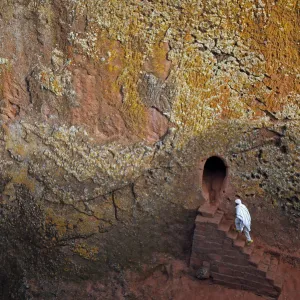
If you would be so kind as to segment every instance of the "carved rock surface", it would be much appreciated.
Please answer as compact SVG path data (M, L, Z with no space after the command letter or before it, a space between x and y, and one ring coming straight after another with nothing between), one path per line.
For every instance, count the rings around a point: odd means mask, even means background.
M110 273L124 287L122 274L143 264L153 264L153 253L167 253L179 259L189 259L196 211L203 202L201 163L211 156L220 156L228 165L229 193L224 196L221 208L227 213L232 212L234 199L237 195L246 203L253 217L253 234L257 233L265 243L293 254L300 246L299 227L300 205L300 150L299 135L300 111L299 0L196 1L192 0L137 1L133 0L106 1L102 0L42 0L0 0L0 162L1 217L0 262L5 268L0 269L0 278L7 288L2 291L3 297L49 299L57 292L57 282L68 285L72 281L94 278L105 281ZM107 296L116 299L116 293Z

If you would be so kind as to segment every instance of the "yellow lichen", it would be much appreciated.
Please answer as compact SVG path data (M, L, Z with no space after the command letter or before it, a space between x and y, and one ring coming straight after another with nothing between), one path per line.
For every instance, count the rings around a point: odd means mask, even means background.
M80 243L76 244L73 250L73 252L77 254L83 258L89 260L96 261L98 260L97 255L99 252L99 248L97 247L89 246L88 244L84 243Z
M295 79L299 71L299 2L295 0L278 1L264 0L260 1L246 0L238 2L234 0L225 1L215 0L199 2L195 0L175 1L146 1L141 5L135 1L97 1L78 1L76 9L78 14L86 13L93 20L89 30L92 37L96 28L107 32L108 39L120 41L124 50L124 67L117 81L117 85L122 89L124 100L122 110L127 124L133 131L142 133L147 119L144 106L139 97L138 82L144 71L145 62L150 61L152 68L145 69L159 77L163 74L166 55L172 62L172 70L168 80L175 82L176 89L175 102L171 115L172 121L177 125L179 134L187 140L192 136L200 134L220 118L246 120L260 118L262 111L254 100L258 93L261 97L260 101L265 103L267 109L281 110L285 105L281 99L299 92L299 80ZM279 94L275 89L283 84L272 79L272 84L267 83L266 77L276 73L281 79L286 73L290 74L288 87ZM167 55L160 43L170 43L171 50ZM223 64L221 60L227 60L226 55L232 59ZM273 88L271 93L267 90L266 86ZM296 105L292 98L289 102Z
M12 170L9 174L11 177L11 183L22 184L26 186L31 192L34 192L36 183L34 180L35 179L30 178L28 173L28 169L27 167L23 167L19 169L15 171L16 170Z
M12 70L12 62L7 59L0 58L0 99L3 99L4 95L4 83L11 74Z
M245 27L242 32L245 39L249 39L255 47L259 49L264 56L266 61L266 71L271 74L275 72L290 73L299 69L300 61L299 46L298 42L299 38L300 27L299 0L280 0L275 3L265 0L265 5L266 17L256 20L252 19L247 22Z
M168 52L169 50L169 46L167 42L163 42L164 36L168 28L165 25L165 28L161 28L161 34L158 34L156 38L158 40L153 46L151 50L149 59L150 60L146 61L145 68L146 71L152 73L157 77L163 79L164 79L168 76L169 72L170 64L171 62L167 61Z
M64 236L66 234L68 226L68 224L67 220L63 217L54 212L53 209L48 208L45 212L46 214L46 223L49 224L54 225L55 227L59 238Z
M77 210L66 204L61 204L66 206L61 209L54 209L50 208L46 210L46 222L55 226L58 234L58 237L61 238L65 237L68 233L68 231L74 231L81 235L96 233L100 230L98 229L100 221L93 216L89 216L83 213L79 212L80 209ZM62 216L62 212L66 213ZM72 207L76 207L75 205Z
M54 79L50 80L50 90L54 92L57 95L62 95L63 88L62 87L59 82L57 78L52 78Z

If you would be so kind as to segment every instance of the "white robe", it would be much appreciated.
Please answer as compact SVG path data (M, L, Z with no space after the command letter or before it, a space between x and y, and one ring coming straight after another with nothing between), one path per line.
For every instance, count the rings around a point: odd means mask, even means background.
M247 231L251 231L251 217L249 212L247 208L244 204L240 204L236 206L236 216L241 222L242 220L242 224L240 224L240 230L243 231L244 226L249 230Z

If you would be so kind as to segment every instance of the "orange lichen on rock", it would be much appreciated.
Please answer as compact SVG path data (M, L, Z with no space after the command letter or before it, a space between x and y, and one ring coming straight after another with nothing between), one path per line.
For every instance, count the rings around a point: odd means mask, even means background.
M168 76L170 72L171 63L172 62L168 60L167 56L169 49L169 44L166 42L159 42L153 46L151 56L148 61L145 62L145 71L151 73L152 73L157 77L163 80L165 80Z
M258 43L267 63L266 66L268 74L277 73L293 73L293 71L299 70L300 63L299 42L300 22L299 5L299 1L295 0L280 0L273 4L273 1L266 1L266 7L267 19L263 24L258 24L264 27L263 31L258 34L258 29L254 31L252 26L246 28L249 36L255 34L255 38Z
M249 65L249 67L254 74L264 74L264 78L262 82L258 82L249 86L248 91L243 100L246 103L250 103L250 108L260 115L256 107L273 112L279 112L290 105L295 106L299 106L299 101L296 96L300 92L299 83L299 68L300 64L299 41L300 24L299 1L295 0L291 0L285 1L281 0L274 2L275 1L264 0L258 6L253 5L252 1L246 1L240 5L244 9L240 9L236 6L231 6L221 11L227 16L224 29L237 31L242 40L248 45L251 50L261 54L264 63L259 66ZM259 98L260 103L255 102L251 102L251 99Z
M125 67L122 73L118 79L118 83L121 87L123 96L123 103L121 109L126 124L135 134L141 138L145 137L145 127L147 118L146 113L146 109L141 100L137 88L137 84L140 73L136 71L141 70L142 66L143 58L143 54L138 50L132 50L126 47L125 52Z

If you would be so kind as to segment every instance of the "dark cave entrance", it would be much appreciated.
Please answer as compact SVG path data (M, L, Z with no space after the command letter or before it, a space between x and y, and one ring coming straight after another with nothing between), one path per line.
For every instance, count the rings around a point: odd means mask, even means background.
M223 193L225 193L225 180L227 176L227 167L222 159L216 156L212 156L206 160L203 171L202 184L203 193L205 197L211 204L215 204L220 201Z

